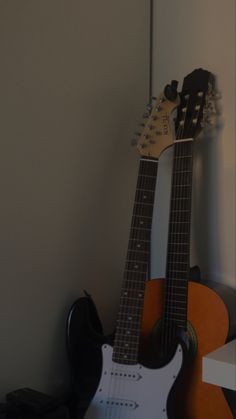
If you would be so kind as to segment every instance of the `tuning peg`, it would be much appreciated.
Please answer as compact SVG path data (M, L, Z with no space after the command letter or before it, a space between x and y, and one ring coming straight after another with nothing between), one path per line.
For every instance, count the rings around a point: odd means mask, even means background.
M144 125L146 124L142 123L140 124L139 125L139 126L144 127L146 126Z
M149 117L150 114L146 112L146 113L143 114L143 118L145 119Z
M153 130L155 128L154 125L150 125L147 127L151 130Z
M157 97L153 96L150 98L155 101L156 99L157 101Z
M144 142L143 145L142 143L140 147L142 148L146 148L147 146L146 142L145 144Z
M139 132L135 132L134 135L139 136L141 136L141 133Z

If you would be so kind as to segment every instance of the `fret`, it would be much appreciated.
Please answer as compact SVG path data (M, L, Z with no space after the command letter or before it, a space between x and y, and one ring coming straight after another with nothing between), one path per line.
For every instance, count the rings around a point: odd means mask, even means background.
M140 159L140 175L146 175L144 174L150 175L154 177L156 177L157 173L158 161L154 162L152 161L144 160Z
M188 197L179 197L177 198L171 198L172 201L186 200L190 200L190 198Z
M137 349L138 351L138 346L137 343L135 347L135 344L132 349L132 347L128 347L117 345L117 351L116 355L118 356L122 356L126 355L128 357L133 358L133 351L134 353Z
M142 216L134 216L132 220L132 228L136 228L151 230L151 226L152 222L150 217Z
M186 305L186 300L181 301L183 300L175 300L177 299L173 300L173 304L179 304L177 305L182 304Z
M128 365L136 364L137 362L137 357L129 357L126 359L115 355L113 351L113 356L112 358L114 362Z
M170 235L173 234L183 235L184 234L188 235L188 234L190 230L190 226L188 225L184 225L180 226L176 225L171 225L169 229L169 233Z
M135 315L133 314L139 314L140 316L142 315L143 307L142 305L138 306L138 305L131 306L127 308L126 308L124 304L122 304L120 308L122 309L122 313L125 315L126 313L127 315L131 313L131 314Z
M137 348L137 343L132 343L125 345L127 344L121 344L123 343L119 341L117 342L116 343L117 355L122 353L126 353L129 352L133 354L133 351L135 351L139 348Z
M175 292L174 296L175 294L175 298L177 295L177 297L181 297L185 298L186 301L187 297L187 296L184 292L183 294ZM187 289L184 287L180 287L183 288L185 289L183 290ZM178 286L177 288L179 288Z
M167 308L166 311L166 313L173 314L177 314L181 316L185 316L184 315L183 313L179 313L179 311L183 311L184 309L184 312L186 308L184 307L174 307L175 302L176 303L174 300L172 303L173 307L170 309Z
M142 296L138 297L133 297L129 296L131 297L126 296L122 296L121 295L120 300L126 303L134 301L137 303L139 303L140 299Z
M133 250L128 250L127 255L127 260L137 261L144 262L148 262L149 260L149 253L147 251Z
M169 252L169 255L189 255L189 253L188 252L184 253L186 252Z
M141 318L140 314L135 314L135 315L132 313L128 313L124 315L125 314L121 313L118 316L118 320L124 322L122 321L127 322L140 322Z
M133 212L134 213L138 216L152 217L153 211L153 205L151 204L146 203L146 204L135 202Z
M154 191L152 191L144 189L137 189L135 196L135 201L141 203L146 203L153 204L154 200Z
M154 191L155 190L156 182L156 176L140 175L138 176L137 187L138 189L142 189Z
M192 155L185 155L181 156L176 156L172 159L176 160L180 159L191 158L192 160Z
M178 273L181 272L187 273L189 269L188 264L187 262L181 262L171 261L173 262L168 261L168 273L173 272L173 271Z
M187 187L185 188L190 187L192 186L189 184L174 184L173 183L172 188L184 188Z
M122 289L131 289L129 288L133 285L135 285L136 289L138 286L140 289L141 290L145 288L145 281L143 281L143 276L140 278L133 278L129 276L126 278L124 278L123 283ZM127 283L127 287L126 285Z
M167 320L177 321L176 320L176 318L174 317L165 316L164 318ZM178 320L178 323L185 324L186 322L184 319L180 320L182 319Z
M192 173L192 171L190 170L175 170L176 175L177 174L184 173Z
M151 230L149 229L145 229L131 228L130 233L130 237L131 237L137 240L143 240L150 241L151 234Z
M171 231L170 236L181 235L187 235L189 234L184 232L180 232L174 233L176 232L172 232Z
M179 291L180 289L184 289L182 290L186 291L186 286L174 285L173 285L169 288L173 289L174 288L178 290ZM178 294L176 293L174 293L174 296ZM186 294L183 293L182 295L184 296ZM168 296L167 298L169 298Z
M129 324L127 329L127 326L123 325L124 326L119 325L119 322L118 325L117 324L116 329L118 333L118 335L123 332L125 336L126 335L138 336L140 334L137 331L137 327L135 327L130 325ZM139 325L140 323L141 322L136 323Z
M188 224L189 226L189 221L170 221L169 224L172 225L172 224L177 225L182 224L180 225L184 224Z
M191 184L192 178L192 173L190 172L186 173L177 173L173 171L173 175L172 177L173 181L173 185L178 184Z
M172 213L170 217L170 224L174 223L176 221L177 224L182 222L185 223L189 223L190 221L190 214L185 212L181 213L183 212L177 211L179 212Z
M146 274L146 270L144 271L139 271L137 267L137 270L125 269L125 272L129 273L140 274Z

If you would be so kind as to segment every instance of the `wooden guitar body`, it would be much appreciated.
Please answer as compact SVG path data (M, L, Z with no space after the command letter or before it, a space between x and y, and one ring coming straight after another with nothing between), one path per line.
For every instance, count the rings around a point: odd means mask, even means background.
M183 377L176 394L176 411L181 412L181 419L234 419L224 395L223 390L219 387L202 382L202 357L212 351L225 344L231 332L232 327L229 310L226 304L220 296L218 290L213 289L199 283L189 281L188 288L188 321L194 330L197 341L197 347L195 356L190 362L184 373ZM159 279L147 281L145 292L144 306L142 328L142 344L143 348L147 347L154 328L163 313L163 304L164 280ZM224 291L229 288L219 285L217 286ZM210 285L215 286L215 284L209 282Z

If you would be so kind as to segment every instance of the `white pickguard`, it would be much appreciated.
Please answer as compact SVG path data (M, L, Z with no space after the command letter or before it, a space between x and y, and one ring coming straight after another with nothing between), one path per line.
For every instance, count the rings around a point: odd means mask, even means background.
M183 360L183 351L181 345L178 345L175 354L169 363L163 367L156 369L149 369L139 364L131 365L120 364L113 362L112 357L113 350L111 346L107 345L103 345L102 349L103 355L103 367L100 382L97 390L85 415L85 419L167 419L167 400L171 389L181 369Z

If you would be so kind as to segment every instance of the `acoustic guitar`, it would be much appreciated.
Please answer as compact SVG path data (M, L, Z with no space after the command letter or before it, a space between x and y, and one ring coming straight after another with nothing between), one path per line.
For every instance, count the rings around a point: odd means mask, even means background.
M202 357L225 343L235 332L235 311L233 315L235 304L235 292L222 285L211 282L205 284L189 281L190 233L193 155L194 140L202 132L204 121L208 115L207 110L211 104L214 88L214 79L211 73L198 68L184 79L176 121L176 136L174 148L169 225L167 257L166 279L151 280L146 283L142 326L142 340L143 350L149 358L161 359L167 356L178 334L181 333L189 339L192 358L178 383L172 403L175 408L175 417L181 419L233 419L232 413L221 388L202 382Z

